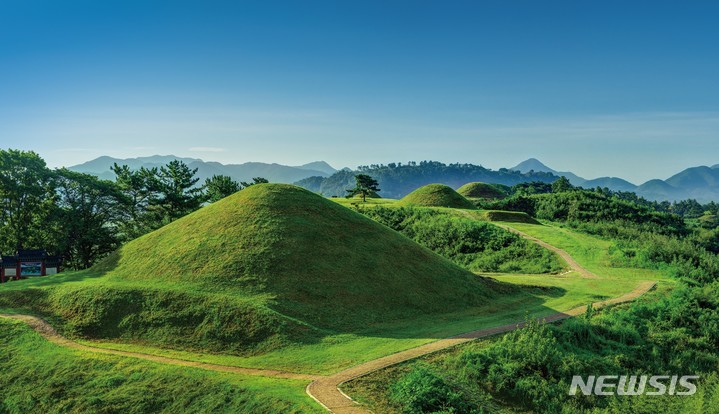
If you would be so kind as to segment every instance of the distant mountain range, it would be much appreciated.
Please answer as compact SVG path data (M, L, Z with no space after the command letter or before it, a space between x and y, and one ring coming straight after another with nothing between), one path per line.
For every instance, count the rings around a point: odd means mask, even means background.
M380 166L361 171L379 178L382 196L397 198L402 197L418 186L433 183L442 183L456 188L470 181L480 181L499 184L512 185L520 182L537 181L551 182L559 176L565 176L573 185L586 188L605 187L615 191L633 192L647 199L655 201L671 201L693 199L703 203L719 200L719 164L689 168L665 180L654 179L638 185L617 177L601 177L593 179L586 179L571 172L554 170L535 158L531 158L511 168L494 171L476 165L466 164L454 164L446 165L434 162L424 162L416 165ZM114 180L114 175L110 169L114 163L128 166L133 169L160 167L174 160L181 160L190 167L198 169L198 177L203 181L213 175L227 175L238 181L249 181L254 177L263 177L275 183L294 183L327 196L341 196L354 182L354 172L346 168L338 170L321 160L298 166L290 166L273 163L250 162L241 164L223 164L216 162L207 162L200 159L156 155L147 157L121 159L105 156L68 168L74 171L92 174L104 179Z
M110 169L114 163L121 165L127 165L132 169L160 167L174 160L181 160L191 168L198 168L198 176L202 182L214 175L224 175L229 176L238 181L250 181L254 177L263 177L274 183L293 183L308 177L315 176L325 177L333 174L337 171L324 161L318 161L299 166L291 166L254 162L239 164L223 164L216 162L206 162L200 159L178 157L171 155L165 156L155 155L155 156L121 159L104 156L79 165L69 167L70 170L95 175L103 179L114 180L115 176Z
M633 192L649 200L658 201L674 201L686 199L695 199L700 202L704 203L712 201L719 201L719 164L710 167L703 166L688 168L666 180L654 179L640 185L634 184L626 180L615 177L602 177L590 180L580 177L573 173L557 171L550 168L536 159L531 158L510 169L524 173L533 171L550 173L559 176L565 176L573 185L585 188L605 187L615 191Z

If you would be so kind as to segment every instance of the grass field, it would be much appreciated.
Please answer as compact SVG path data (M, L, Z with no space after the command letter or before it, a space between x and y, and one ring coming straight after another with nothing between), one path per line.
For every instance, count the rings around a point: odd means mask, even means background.
M585 268L599 276L599 279L583 279L575 277L573 273L565 275L549 275L545 276L508 274L502 275L488 275L498 280L523 286L531 286L554 287L564 290L566 294L556 298L549 299L545 305L554 308L567 308L594 301L618 296L631 290L641 281L647 280L658 281L657 289L664 290L672 287L676 282L661 271L626 267L613 264L615 255L619 253L614 243L550 224L540 225L517 223L503 223L566 251Z
M8 413L87 413L91 412L114 413L248 413L271 412L294 413L323 413L323 409L304 392L306 381L279 379L209 372L194 368L170 366L127 358L78 351L51 344L23 323L0 319L0 340L3 344L2 363L3 369L0 375L3 385L0 389L0 411Z
M373 222L341 206L354 200L338 199L281 212L266 206L250 215L251 221L232 224L241 238L246 228L261 236L268 226L280 226L286 232L272 234L283 242L269 247L260 243L258 248L286 252L290 246L302 245L301 258L282 268L272 268L255 250L259 245L250 245L247 251L255 262L234 264L231 257L221 252L218 263L192 269L193 263L181 262L182 268L190 267L194 273L185 278L170 255L162 255L155 247L183 246L171 252L184 258L201 257L194 250L252 244L251 239L232 243L225 238L227 223L215 218L217 213L201 215L196 219L218 236L195 237L186 231L198 224L180 220L163 232L147 236L123 249L118 256L89 272L73 272L0 285L0 309L5 312L36 313L48 318L65 334L89 345L238 367L276 369L305 374L330 374L357 364L463 332L516 322L529 317L540 317L630 292L641 280L660 280L659 289L670 289L671 283L661 272L615 266L613 259L619 253L613 243L551 225L507 224L567 251L582 265L601 277L587 280L572 272L559 275L484 274L504 284L481 279L470 281L462 270L418 247L407 247L407 239ZM407 285L433 286L454 278L456 292L479 289L479 302L465 295L465 306L439 306L448 299L431 290L424 293L413 286L407 304L425 297L432 312L389 313L372 304L388 292L387 299L395 297L402 285L387 288L385 275L391 275ZM303 403L302 384L266 378L244 382L239 388L257 389L257 396L269 395L271 404L289 404L288 413ZM393 253L386 257L386 270L369 272L351 261L340 262L343 270L313 267L313 262L327 265L327 260L310 254L326 248L333 257L346 259L352 250L385 249ZM301 308L344 319L349 316L314 304L321 300L343 299L357 291L367 300L366 304L349 302L353 312L366 312L362 319L326 325L323 318L303 319ZM336 240L322 240L323 245L311 244L322 238L321 231L336 230L336 216L352 224L344 230L369 233L349 250L333 251ZM397 277L396 263L418 255L444 277L440 279L416 279L415 269ZM327 285L327 279L307 280L308 276L326 272L341 278L360 278L351 285ZM219 205L232 216L249 205L266 202L250 198ZM252 278L250 273L229 269L254 266L263 271L262 278ZM309 289L305 286L282 297L294 284L302 280L317 284ZM277 285L267 278L280 270L289 278ZM395 200L370 199L367 204L396 206ZM480 212L463 211L461 217L487 218ZM312 296L325 289L333 289L334 298ZM315 228L302 239L292 238L307 226ZM165 272L159 277L150 277L149 271L155 267ZM279 301L297 301L295 305L274 306ZM291 221L277 221L276 215L289 216ZM15 326L11 334L24 336ZM234 349L228 343L239 343ZM273 260L286 260L286 255Z
M377 198L367 198L365 202L360 198L353 198L337 197L335 198L330 198L330 200L346 207L352 207L356 205L366 207L376 206L378 205L388 207L397 205L398 200L393 199Z
M327 374L352 365L458 333L522 320L527 316L541 316L565 310L591 302L618 296L633 289L640 280L663 280L662 289L670 282L654 271L612 267L610 253L612 243L556 227L511 224L516 228L547 240L568 251L582 264L602 277L598 279L584 279L573 273L562 275L530 275L496 274L486 276L523 288L490 304L461 311L386 323L377 323L352 332L340 333L328 331L317 341L286 346L259 354L242 356L178 346L171 347L155 345L132 338L121 340L119 344L117 339L91 340L87 342L97 346L171 356L182 359L256 368L280 369L299 373ZM63 274L52 278L38 278L4 285L2 289L23 291L31 287L49 286L61 284L71 290L74 284L84 288L91 284L105 285L112 282L102 278L92 278L85 273Z
M488 210L484 210L478 213L483 220L497 222L523 223L530 224L538 224L540 223L524 212L504 211Z

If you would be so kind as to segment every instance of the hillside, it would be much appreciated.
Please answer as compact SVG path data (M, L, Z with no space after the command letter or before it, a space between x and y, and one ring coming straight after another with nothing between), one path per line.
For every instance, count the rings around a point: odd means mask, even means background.
M530 158L509 169L512 171L518 171L522 173L539 172L549 173L559 177L560 176L566 177L572 185L579 186L584 185L585 179L571 172L563 172L557 171L547 166L535 158Z
M592 189L598 187L604 188L608 188L614 191L633 192L637 190L637 186L623 179L616 177L602 177L597 179L589 180L585 181L581 186L587 189Z
M200 159L177 157L173 155L163 156L156 156L121 159L104 156L69 168L70 170L95 175L103 179L114 180L115 176L110 169L114 163L121 165L127 165L134 170L144 167L149 168L160 167L174 160L182 161L190 167L199 169L197 175L202 181L215 175L224 175L232 177L235 181L250 181L254 177L263 177L272 182L283 183L292 183L310 176L329 176L337 171L324 161L318 161L299 166L289 166L273 163L250 162L241 164L222 164L218 162L207 162Z
M638 186L626 180L616 177L601 177L589 180L580 177L570 172L559 172L547 166L535 158L531 158L510 169L511 170L525 173L540 172L567 177L573 185L589 189L599 187L622 192L634 192L639 196L654 201L676 201L691 198L703 203L719 200L719 164L712 167L701 166L688 168L678 173L666 180L654 179Z
M111 279L119 281L160 281L164 284L189 284L213 291L234 292L239 295L256 294L271 295L270 308L311 323L327 327L352 326L387 318L409 317L418 314L449 311L484 302L492 293L486 282L404 237L351 210L297 187L279 184L253 186L125 245L121 250L97 266L95 270L107 271Z
M690 190L704 188L714 188L719 187L719 169L705 166L689 168L673 176L666 180L667 183L673 186Z
M641 196L649 200L657 201L666 200L678 200L687 198L687 194L683 191L662 180L654 179L647 182L637 187L636 194Z
M472 182L464 185L457 190L458 193L463 196L468 198L485 199L501 199L507 196L505 192L493 185L480 182Z
M465 209L474 209L477 207L464 197L448 186L440 184L430 184L419 188L401 199L399 205L406 205L430 207L445 207Z

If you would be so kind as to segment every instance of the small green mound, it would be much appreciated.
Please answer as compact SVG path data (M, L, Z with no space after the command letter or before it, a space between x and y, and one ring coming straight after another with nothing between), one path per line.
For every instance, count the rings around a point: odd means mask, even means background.
M464 185L457 190L458 193L468 198L488 200L496 200L505 198L507 194L494 185L481 182L472 182Z
M482 216L486 221L497 222L510 222L532 224L542 224L524 212L506 211L501 211L491 210L482 212Z
M475 205L450 187L442 184L430 184L419 188L409 194L399 201L399 205L407 205L431 207L443 207L465 209L475 209Z

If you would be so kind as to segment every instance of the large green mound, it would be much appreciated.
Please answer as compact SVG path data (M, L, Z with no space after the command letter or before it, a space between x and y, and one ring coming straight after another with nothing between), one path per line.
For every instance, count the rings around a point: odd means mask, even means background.
M465 209L472 209L476 208L471 202L450 187L440 184L429 184L415 190L400 200L399 204L406 205L410 205L432 207L445 207Z
M95 268L108 274L109 280L136 286L143 281L247 298L250 303L259 303L255 298L270 298L261 305L290 318L320 328L357 329L372 323L427 314L448 312L487 303L495 291L496 284L476 276L405 237L349 209L299 187L279 184L262 184L252 186L127 244Z
M481 182L471 182L473 183L468 183L457 189L457 192L467 198L484 199L493 200L506 198L506 194L494 185Z

